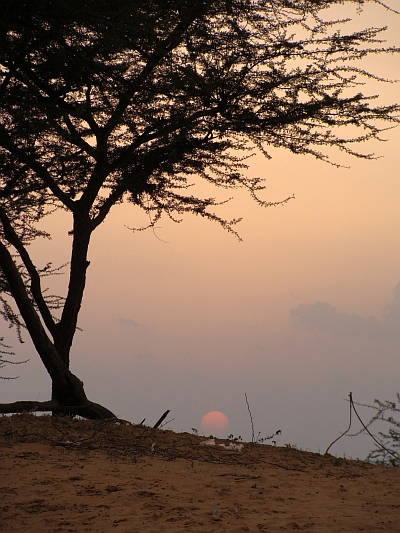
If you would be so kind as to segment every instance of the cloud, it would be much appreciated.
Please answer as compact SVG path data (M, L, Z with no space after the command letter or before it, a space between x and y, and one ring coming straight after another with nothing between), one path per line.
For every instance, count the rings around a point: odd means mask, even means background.
M118 320L119 325L123 326L124 327L132 327L139 328L143 327L142 325L128 318L120 317Z
M339 335L347 337L400 338L400 283L398 283L392 292L393 300L391 304L386 307L382 320L376 318L371 316L365 317L355 314L347 314L342 312L338 312L334 306L327 302L322 302L318 301L313 304L302 304L295 308L291 309L290 314L291 318L297 326L308 331L324 331L334 335Z

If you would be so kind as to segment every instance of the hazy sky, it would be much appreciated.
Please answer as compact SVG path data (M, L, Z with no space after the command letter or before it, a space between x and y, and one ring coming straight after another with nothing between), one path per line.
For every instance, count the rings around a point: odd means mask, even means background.
M138 226L145 220L129 206L119 207L95 233L89 255L88 284L80 320L82 331L77 333L72 354L72 370L84 381L88 397L105 405L121 417L137 423L144 419L153 425L165 409L171 409L169 427L177 431L199 429L202 416L210 410L224 411L231 423L229 432L250 440L251 428L244 396L247 392L257 433L266 436L281 428L280 444L290 443L304 449L322 452L348 426L348 395L351 390L357 402L372 403L374 398L393 399L400 388L400 128L384 133L389 142L371 144L364 149L385 156L372 162L335 155L335 160L352 168L337 168L304 156L294 156L285 151L271 150L272 161L255 155L248 173L268 179L264 198L275 202L294 193L296 198L284 206L262 209L241 192L220 213L245 219L238 227L243 243L205 220L187 217L179 226L162 219L155 231L132 233L124 226ZM27 338L25 346L18 346L3 324L0 334L13 343L19 357L30 357L30 362L17 368L19 381L1 381L1 401L50 399L50 382ZM68 260L70 222L63 217L56 217L52 242L40 242L33 253L38 262L53 259L56 264ZM355 26L390 24L389 43L399 45L400 18L370 5L363 14L355 16ZM363 458L374 444L365 438L344 438L333 447L331 453ZM400 79L400 56L378 56L362 64L380 75ZM399 101L400 85L371 84L366 93L380 93L383 103ZM59 289L66 279L59 277L51 282ZM359 410L368 421L370 412ZM345 5L350 16L356 12ZM220 190L219 199L228 197Z

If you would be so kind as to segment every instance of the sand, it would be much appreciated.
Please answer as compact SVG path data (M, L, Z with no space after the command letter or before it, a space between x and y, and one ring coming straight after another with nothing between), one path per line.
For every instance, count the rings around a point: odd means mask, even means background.
M0 532L5 533L65 532L128 533L190 532L203 533L225 532L229 533L301 531L313 533L360 532L400 532L400 471L396 469L302 451L292 448L246 443L240 451L225 449L218 444L229 442L216 440L216 446L200 446L205 439L194 435L108 422L95 422L25 415L0 418Z

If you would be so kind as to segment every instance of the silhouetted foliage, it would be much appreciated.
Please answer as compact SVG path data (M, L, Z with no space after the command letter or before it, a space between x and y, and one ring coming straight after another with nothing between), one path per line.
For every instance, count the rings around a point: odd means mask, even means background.
M389 466L400 466L400 393L396 394L396 401L381 401L375 398L373 407L370 405L364 406L374 410L375 414L371 418L367 426L371 431L373 426L377 425L383 429L377 433L383 446L374 445L376 446L368 455L367 459L368 461ZM358 434L366 432L363 428Z
M259 149L269 158L268 147L285 148L296 154L310 154L321 160L329 160L325 148L333 147L357 157L372 158L358 150L361 142L376 138L387 124L397 122L398 105L378 106L374 97L362 94L360 82L374 77L356 63L369 55L399 51L385 47L380 39L381 29L371 28L344 33L345 22L329 19L329 7L344 3L340 0L113 0L0 0L0 291L3 317L20 332L26 328L53 382L53 402L35 403L30 408L59 410L91 417L111 417L112 412L87 400L82 382L69 371L69 358L83 296L88 265L87 252L92 232L103 222L114 205L126 201L149 214L153 226L163 213L175 220L186 212L215 221L234 234L236 220L226 220L217 214L218 200L195 196L190 189L191 182L200 178L222 189L245 188L259 205L274 205L258 197L264 181L246 176L246 156ZM69 284L65 300L47 295L42 286L42 277L52 272L52 265L36 266L31 259L28 245L38 238L50 236L39 223L54 210L68 210L72 218ZM19 408L2 404L0 412Z

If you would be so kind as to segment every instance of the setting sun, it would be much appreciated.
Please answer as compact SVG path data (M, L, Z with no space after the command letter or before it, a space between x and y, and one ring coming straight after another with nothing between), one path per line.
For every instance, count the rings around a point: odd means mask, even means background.
M226 433L229 427L229 422L228 418L224 413L217 411L212 411L204 415L201 421L201 427L202 431L206 434L218 435Z

